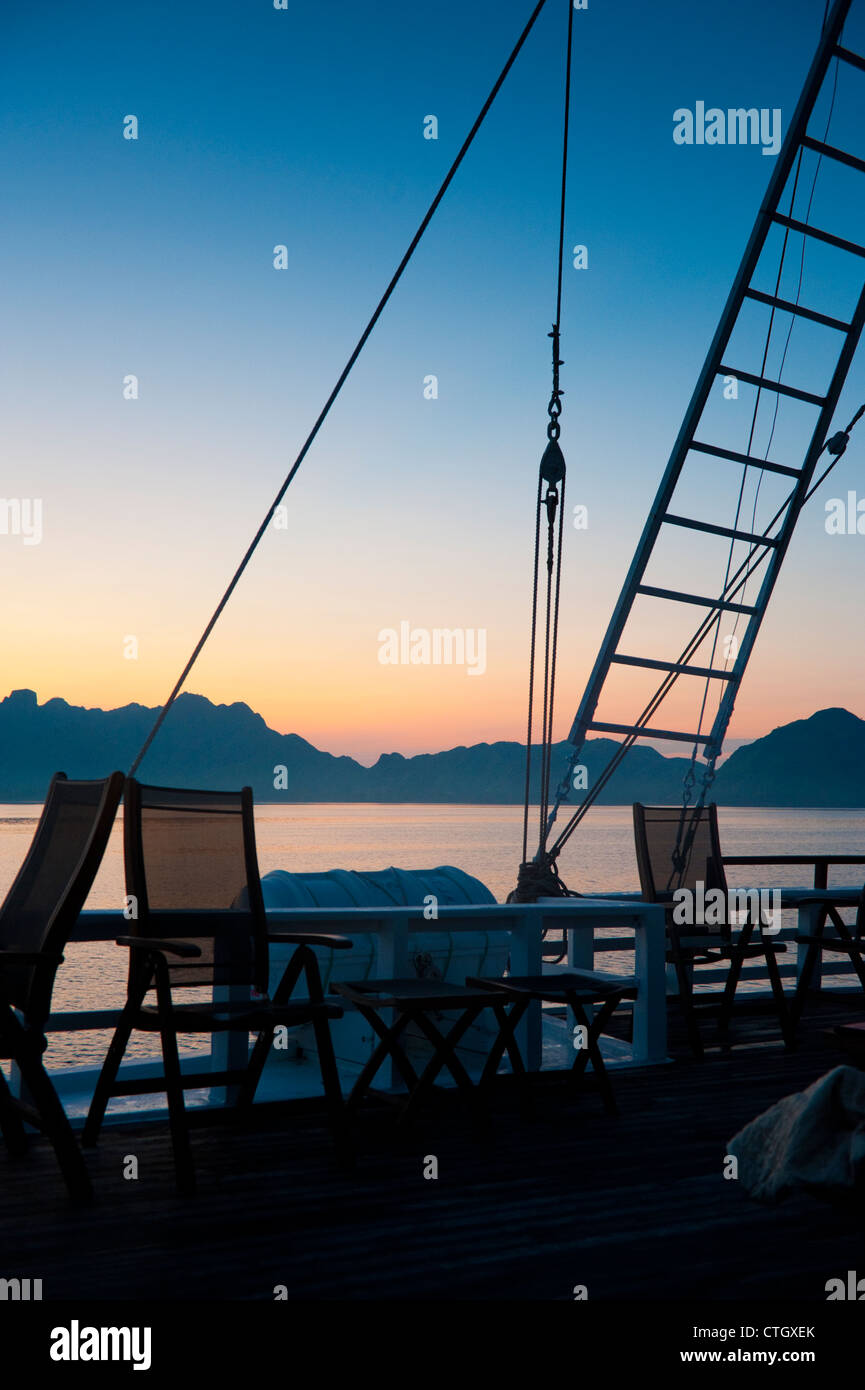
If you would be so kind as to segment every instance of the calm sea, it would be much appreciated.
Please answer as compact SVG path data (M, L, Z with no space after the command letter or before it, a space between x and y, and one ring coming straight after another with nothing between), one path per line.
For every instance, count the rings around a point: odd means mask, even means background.
M330 869L426 868L452 863L481 879L501 901L513 886L521 848L522 812L515 806L342 805L258 806L256 813L257 842L261 873L277 868L299 871ZM865 853L865 810L749 809L721 810L722 843L727 854ZM563 879L573 888L593 892L634 890L638 887L630 807L595 807L570 842L559 865ZM112 944L70 944L53 993L55 1010L120 1006L125 996L126 953ZM11 883L32 837L40 807L23 805L0 805L0 899ZM119 906L123 896L122 843L119 820L87 905L102 908ZM85 1033L53 1037L49 1053L49 1064L102 1060L107 1042L103 1033ZM807 867L798 869L730 872L731 883L746 886L784 886L809 883ZM862 882L862 870L842 867L834 871L831 881L849 884ZM138 1055L152 1052L147 1039L134 1048Z

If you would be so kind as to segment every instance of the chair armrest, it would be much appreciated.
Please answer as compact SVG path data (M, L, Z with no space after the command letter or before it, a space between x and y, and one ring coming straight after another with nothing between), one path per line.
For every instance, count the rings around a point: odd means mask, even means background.
M822 890L806 889L792 889L783 895L785 904L789 904L790 908L836 906L839 910L852 909L857 905L853 902L837 904L836 896L831 889Z
M41 963L55 965L63 963L65 957L59 953L21 951L13 949L0 949L0 965L37 965Z
M813 935L801 934L794 937L794 943L815 944L826 950L840 953L865 954L865 938L855 938L847 939L835 936L824 936L820 937Z
M354 943L349 937L338 934L295 932L268 932L268 941L273 943L316 945L336 949L345 949L352 948Z
M175 940L159 939L140 936L124 936L116 938L116 944L132 949L162 953L168 953L190 958L201 956L201 949L190 942Z

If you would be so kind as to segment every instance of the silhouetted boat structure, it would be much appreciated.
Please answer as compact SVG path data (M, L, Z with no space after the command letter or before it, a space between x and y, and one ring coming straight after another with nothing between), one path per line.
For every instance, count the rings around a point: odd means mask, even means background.
M757 1314L762 1299L783 1299L785 1320L801 1322L800 1304L824 1301L826 1279L862 1267L862 1235L848 1214L801 1195L771 1209L753 1204L721 1172L727 1140L753 1116L845 1058L831 1040L832 1027L862 1013L861 996L831 994L808 1012L798 1053L785 1054L772 1019L755 1015L741 1027L734 1057L695 1063L676 1012L671 1012L670 1064L617 1075L618 1117L606 1117L594 1095L539 1094L535 1119L525 1123L505 1076L494 1100L491 1134L481 1140L454 1094L442 1092L409 1133L398 1140L388 1117L375 1110L361 1113L358 1170L347 1176L334 1169L324 1105L317 1100L258 1106L253 1128L238 1132L218 1110L193 1116L193 1142L199 1181L194 1201L174 1197L171 1148L166 1125L132 1122L107 1128L90 1165L99 1201L82 1211L70 1206L57 1179L52 1152L42 1141L26 1166L0 1161L0 1245L5 1273L42 1279L44 1299L272 1300L283 1287L289 1299L573 1301L575 1285L585 1286L591 1305L606 1300L746 1300ZM424 1159L439 1156L439 1181L423 1180ZM123 1179L128 1154L139 1157L138 1182Z
M621 734L620 758L637 739L682 741L694 747L674 859L690 847L749 656L822 454L841 457L852 426L827 436L865 320L864 247L796 213L796 188L807 156L865 174L865 161L808 131L832 63L865 72L865 60L839 43L851 0L835 1L707 359L571 732L573 755L555 801L548 805L565 469L558 443L562 237L547 447L539 477L537 520L549 519L547 639L542 691L542 794L540 842L533 861L524 853L520 900L499 905L468 889L430 919L421 893L392 902L321 899L267 908L269 926L295 931L334 930L375 942L367 965L374 978L405 979L421 932L449 939L444 977L483 975L505 932L512 975L552 979L593 971L595 952L627 952L632 1001L612 1017L604 1057L616 1071L619 1117L603 1116L589 1092L569 1098L552 1074L573 1059L572 1021L562 1006L528 1008L518 1036L538 1093L536 1119L514 1118L518 1078L499 1074L491 1087L492 1135L465 1127L455 1093L444 1089L400 1139L375 1103L359 1113L359 1166L352 1176L332 1172L307 1041L267 1061L257 1107L241 1129L232 1127L224 1082L200 1087L193 1146L200 1187L195 1205L179 1205L171 1190L171 1150L160 1105L143 1106L157 1063L129 1063L125 1107L109 1117L91 1166L99 1201L84 1215L67 1213L38 1143L26 1166L3 1163L0 1238L8 1271L44 1280L45 1296L270 1298L284 1285L290 1297L572 1297L584 1285L592 1298L783 1295L823 1300L826 1279L856 1265L860 1236L845 1218L798 1199L778 1213L750 1208L721 1172L726 1142L748 1119L849 1056L830 1029L862 1017L862 992L847 988L862 959L857 946L830 967L834 987L806 996L816 958L805 942L781 964L781 979L809 999L795 1051L786 1050L766 1014L765 989L753 988L734 1020L734 1050L700 1065L688 1054L675 1010L668 1021L665 982L665 904L625 894L601 899L560 894L555 858L604 781L597 785L553 844L548 839L588 731ZM844 319L783 296L760 279L775 231L782 236L781 265L790 235L818 242L857 267L858 290ZM768 346L777 315L832 335L836 350L828 383L789 384L766 374ZM802 458L779 460L752 448L759 403L766 396L818 411ZM717 376L733 376L757 390L750 442L743 452L703 426ZM279 505L541 9L533 15L277 497ZM658 545L672 534L694 537L707 561L709 538L723 545L701 587L690 566L686 589L648 581ZM663 676L661 684L631 724L612 723L596 714L609 677L622 668ZM712 465L730 482L734 521L683 508L675 496L688 468ZM822 929L829 868L865 856L803 855L785 862L813 867L812 897L799 893L799 926ZM728 350L743 313L756 307L769 318L762 367L749 371ZM267 527L271 507L132 767L135 773ZM66 1111L80 1127L97 1078L97 1068L68 1068L53 1074ZM642 599L679 618L698 606L708 615L680 648L674 623L649 624L651 655L640 640ZM248 1035L228 1033L184 1067L222 1072L248 1055ZM108 940L132 930L120 913L83 912L74 939ZM110 1028L119 1022L117 1009L49 1016L46 1033ZM681 678L696 691L696 715L671 717L665 729L649 722ZM359 1072L371 1040L355 1030L336 1046L343 1085ZM735 651L719 658L724 615L747 620ZM724 866L753 869L783 862L726 856ZM458 945L470 932L486 939L477 961ZM425 1181L422 1164L435 1155L446 1181ZM749 986L766 986L759 961L741 970ZM710 691L721 691L713 724L703 731ZM122 1159L138 1158L138 1181L125 1180ZM762 566L759 591L745 603L744 587ZM721 965L699 976L710 986L728 977ZM382 1088L390 1101L401 1094L395 1073ZM776 939L789 945L796 929L787 922ZM562 185L562 229L567 148L567 100ZM832 890L837 902L852 906L856 897Z

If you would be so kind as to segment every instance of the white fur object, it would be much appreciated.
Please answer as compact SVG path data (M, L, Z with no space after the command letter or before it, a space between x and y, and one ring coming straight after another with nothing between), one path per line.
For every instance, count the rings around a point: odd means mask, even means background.
M829 1199L849 1194L854 1187L865 1188L865 1073L848 1066L838 1066L801 1092L787 1096L744 1127L727 1145L727 1153L738 1158L738 1180L753 1199L774 1203L795 1192L807 1192Z

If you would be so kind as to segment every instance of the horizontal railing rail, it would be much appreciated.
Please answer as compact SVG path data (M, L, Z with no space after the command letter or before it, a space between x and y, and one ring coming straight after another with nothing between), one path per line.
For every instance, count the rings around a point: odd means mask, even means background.
M849 855L823 854L784 855L723 855L723 865L745 866L810 865L814 867L813 888L824 889L828 887L828 869L833 866L854 865L865 865L865 855Z
M723 857L726 866L808 865L814 867L814 889L828 888L828 871L832 866L865 864L865 855L810 854L806 855L732 855ZM87 909L80 915L73 938L73 942L109 942L129 931L129 922L120 911L111 909ZM66 1033L115 1028L121 1013L119 1008L52 1011L45 1030L50 1033ZM485 929L509 929L513 924L512 909L503 905L481 904L441 910L439 923L425 920L417 925L424 930L449 929L447 924L453 914L482 917ZM595 933L595 954L634 952L633 930L622 936L616 929L599 926ZM346 908L345 913L351 920L353 934L379 931L390 910ZM824 974L830 978L856 975L850 958L832 955L824 963ZM793 981L799 976L796 951L788 951L779 957L781 979ZM723 983L727 972L724 967L701 967L697 976L700 986ZM743 981L768 983L764 963L758 962L743 966ZM640 894L634 892L585 895L605 901L641 902ZM271 909L267 915L276 927L281 920L290 920L293 926L298 925L297 910ZM772 937L786 943L794 943L798 927L782 926ZM793 894L803 890L789 887L779 892Z

